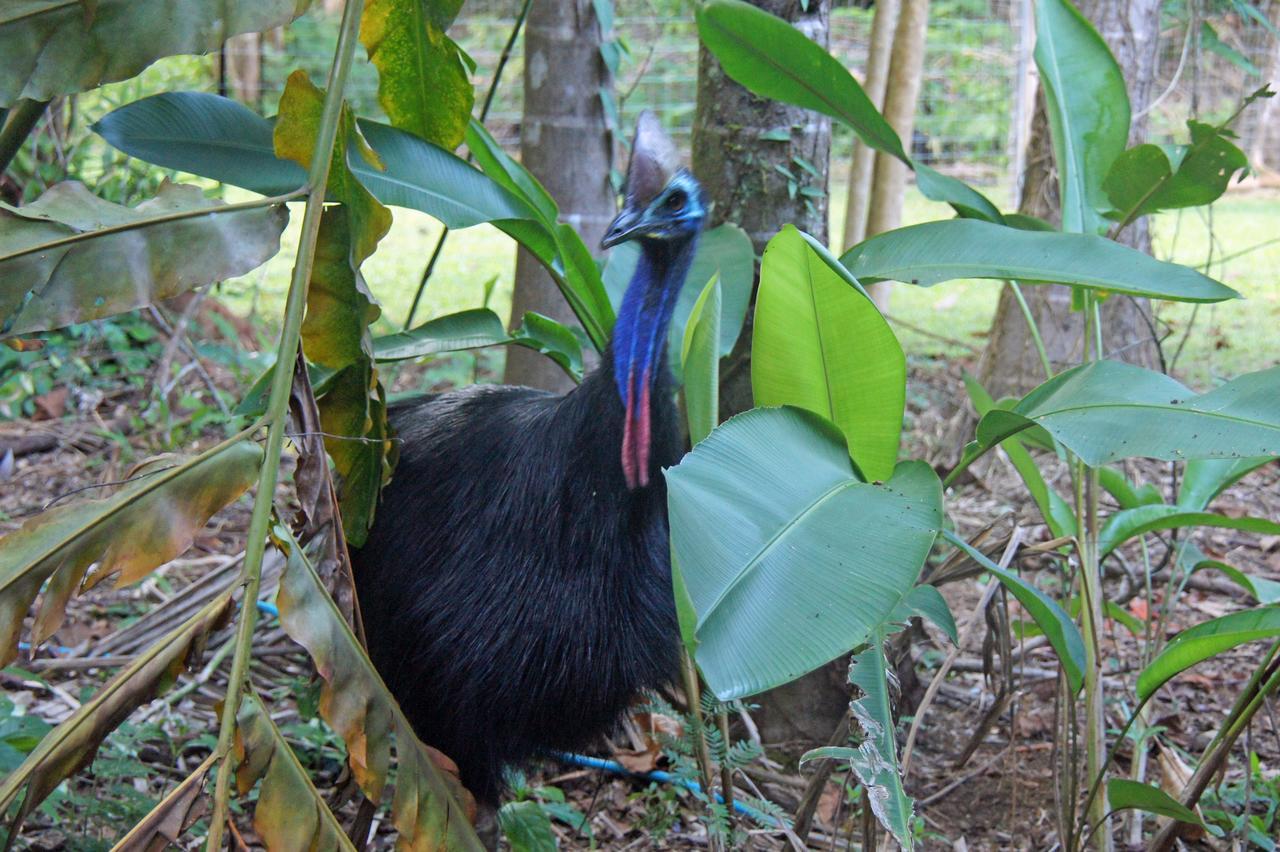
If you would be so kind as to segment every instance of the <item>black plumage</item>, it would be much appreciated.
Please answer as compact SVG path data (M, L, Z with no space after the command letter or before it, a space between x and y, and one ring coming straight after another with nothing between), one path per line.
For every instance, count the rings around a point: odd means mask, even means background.
M627 201L605 243L639 239L643 250L607 352L581 385L563 397L521 387L479 385L394 406L390 418L400 440L400 458L365 546L353 554L359 598L372 658L421 738L458 762L464 785L483 802L495 803L503 790L503 766L523 764L549 750L580 750L612 726L638 691L671 681L677 669L677 630L672 599L663 468L676 463L682 452L665 353L667 326L692 256L704 214L699 188L687 171L672 175L669 144L650 115L642 119L629 172Z

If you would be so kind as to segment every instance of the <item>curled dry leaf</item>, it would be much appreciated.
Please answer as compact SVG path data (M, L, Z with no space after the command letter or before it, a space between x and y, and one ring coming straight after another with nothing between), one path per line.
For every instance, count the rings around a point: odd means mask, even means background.
M242 701L237 718L235 750L238 761L236 776L238 792L244 796L260 778L261 782L253 824L266 849L355 850L334 815L311 782L306 772L262 705L258 696L252 692Z
M472 828L476 804L459 782L452 762L420 741L327 593L299 545L283 527L276 527L275 536L288 557L277 600L283 629L308 651L323 681L319 714L346 742L352 774L366 796L377 804L385 791L393 747L399 763L391 816L400 835L398 848L412 849L482 850Z
M211 753L197 769L171 791L137 824L118 842L113 846L111 852L160 852L173 846L181 836L201 815L202 795L206 778L215 761L216 753Z
M323 429L305 360L300 351L294 367L294 376L290 394L290 410L295 434L292 439L298 453L298 463L293 473L300 511L293 529L299 541L307 548L317 573L344 618L360 637L364 629L357 624L353 575L328 460L323 441Z
M102 740L137 707L148 701L171 684L181 669L202 654L205 637L225 621L231 599L229 594L223 594L141 654L128 666L119 671L92 699L86 702L70 717L47 734L21 765L0 784L0 812L5 812L24 788L26 792L12 829L15 835L23 819L65 779L90 762Z
M18 209L0 202L0 337L50 329L113 315L160 301L207 284L247 273L275 255L289 214L284 204L251 207L233 206L205 198L199 187L164 183L155 197L131 209L102 200L78 182L69 181L52 186L37 201Z
M253 481L262 457L262 449L248 440L231 440L185 462L175 461L165 466L148 463L134 480L109 497L62 506L43 512L0 540L0 665L13 660L24 618L42 584L48 581L33 631L33 645L45 640L62 624L68 599L95 562L99 565L88 586L118 572L118 585L131 583L185 551L209 517L243 493Z

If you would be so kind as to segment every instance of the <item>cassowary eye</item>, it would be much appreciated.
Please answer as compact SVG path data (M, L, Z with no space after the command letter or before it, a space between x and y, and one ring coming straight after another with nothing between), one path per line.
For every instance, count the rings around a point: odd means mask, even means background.
M664 210L670 213L678 213L682 211L686 205L687 199L686 194L681 191L675 191L670 194L663 203Z

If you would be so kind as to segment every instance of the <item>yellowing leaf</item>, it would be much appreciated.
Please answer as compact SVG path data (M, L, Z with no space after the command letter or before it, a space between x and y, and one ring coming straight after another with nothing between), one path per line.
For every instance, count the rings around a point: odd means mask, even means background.
M224 621L230 601L229 593L218 597L122 669L90 700L86 702L70 717L47 734L19 767L0 783L0 812L6 812L21 790L26 790L17 819L11 830L16 833L21 820L64 780L90 761L102 740L136 708L167 688L186 663L198 657L204 638Z
M267 849L309 850L355 850L338 821L325 803L256 695L251 692L243 699L236 721L237 788L242 795L247 793L258 779L262 780L254 813L253 826Z
M347 206L350 210L351 264L356 268L373 253L377 244L390 228L392 219L390 211L373 197L348 167L347 158L352 155L361 157L375 167L382 168L378 158L361 136L350 108L344 102L327 185L328 197ZM309 168L319 128L325 92L312 84L304 71L296 70L289 76L279 104L278 117L273 133L275 155Z
M342 203L323 213L302 333L304 352L311 361L338 374L318 404L326 447L338 473L341 511L347 540L357 546L363 543L373 519L380 488L390 472L388 428L384 393L373 364L373 347L369 327L381 313L365 285L359 268L390 227L391 213L370 194L350 170L341 150L372 162L377 158L360 137L350 112L344 104L340 142L336 146L328 183L328 196ZM293 73L282 97L274 141L277 155L303 164L310 163L325 93L313 86L303 72Z
M253 481L262 458L262 449L254 442L233 440L189 461L176 460L170 468L146 471L110 497L57 507L28 520L21 528L0 539L0 663L13 660L24 617L45 579L49 580L33 632L33 645L46 640L62 623L66 603L93 563L99 564L90 585L119 571L119 584L132 582L185 551L210 516L240 495Z
M379 70L379 101L393 125L450 150L462 143L474 101L474 93L460 49L443 31L461 4L453 0L370 0L365 6L361 24L360 37L368 52L370 60Z
M454 776L440 766L450 764L419 740L319 580L306 556L284 528L277 527L275 535L288 555L277 600L285 633L308 650L323 681L320 705L321 716L346 742L353 776L371 801L378 802L384 793L393 749L398 763L392 817L400 835L398 849L481 850L469 820L474 818L474 802Z

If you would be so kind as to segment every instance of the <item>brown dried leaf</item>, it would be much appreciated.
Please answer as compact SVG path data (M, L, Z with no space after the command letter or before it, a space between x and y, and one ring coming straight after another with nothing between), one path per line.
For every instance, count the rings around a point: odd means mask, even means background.
M471 796L448 771L441 772L439 753L420 742L325 589L299 545L282 526L274 532L287 559L277 599L282 627L297 642L307 649L324 683L320 703L320 715L345 740L353 776L371 802L379 803L385 789L393 748L399 764L391 815L400 835L397 848L420 850L483 850L471 826L476 807Z
M220 626L229 609L230 594L223 594L207 605L191 618L141 654L107 683L91 700L46 735L20 766L0 784L0 812L4 812L25 787L26 793L14 824L14 835L25 816L65 779L90 762L102 740L135 709L168 687L186 663L195 661L203 651L203 641L210 631Z
M229 441L188 461L157 470L153 465L142 471L140 477L107 498L86 501L55 508L34 517L17 530L0 539L0 666L14 659L24 617L44 581L49 580L33 631L32 644L43 642L63 623L66 603L93 563L99 566L89 585L118 572L118 586L133 582L185 551L198 531L214 513L242 494L254 479L262 457L262 449L250 441Z
M294 472L295 487L301 512L293 532L307 550L317 574L347 622L362 637L363 629L356 623L354 582L345 536L322 434L323 430L304 357L300 351L296 361L290 399L290 406L295 435L293 441L298 453L298 462Z
M161 852L177 842L180 837L201 815L202 809L204 783L217 755L212 752L198 768L164 797L141 822L137 824L113 846L111 852Z
M254 813L254 827L267 849L332 850L355 850L337 820L311 782L306 772L262 705L257 695L251 692L242 701L237 718L235 749L238 762L236 773L237 787L241 795L247 793L258 779L262 780Z

